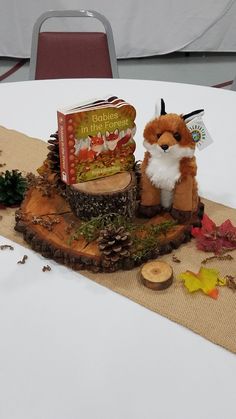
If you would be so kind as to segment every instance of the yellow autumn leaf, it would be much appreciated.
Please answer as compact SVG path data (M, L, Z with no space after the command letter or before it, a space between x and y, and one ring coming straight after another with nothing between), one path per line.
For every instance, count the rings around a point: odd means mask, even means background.
M211 297L216 299L218 295L218 291L216 287L219 285L225 285L226 282L224 278L220 278L218 270L201 267L198 273L193 272L188 270L180 274L179 278L184 281L184 285L185 285L189 292L194 292L200 290Z

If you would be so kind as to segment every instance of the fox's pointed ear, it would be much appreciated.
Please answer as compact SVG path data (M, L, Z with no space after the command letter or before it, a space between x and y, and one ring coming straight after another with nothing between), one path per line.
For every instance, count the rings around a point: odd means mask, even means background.
M185 121L190 119L190 120L197 115L200 114L204 113L204 109L198 109L200 110L196 110L190 113L183 115L182 116L182 117Z
M161 97L161 110L160 115L166 115L165 107L165 103L163 99Z

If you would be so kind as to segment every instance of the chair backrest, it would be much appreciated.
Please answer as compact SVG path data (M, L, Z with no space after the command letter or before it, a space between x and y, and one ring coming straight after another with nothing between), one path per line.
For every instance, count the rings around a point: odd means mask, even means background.
M84 10L64 10L56 11L44 12L37 20L33 29L29 75L30 80L41 79L70 78L118 78L118 70L113 35L111 26L109 22L104 16L97 12ZM57 18L76 17L94 18L101 22L106 32L40 32L42 26L45 21L51 18Z

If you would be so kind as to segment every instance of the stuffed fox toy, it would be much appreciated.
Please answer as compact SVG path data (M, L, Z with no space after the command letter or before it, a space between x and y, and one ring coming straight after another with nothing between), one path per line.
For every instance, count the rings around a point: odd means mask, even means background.
M189 220L197 213L199 205L199 201L196 178L197 167L194 155L195 145L191 133L188 129L185 122L186 119L203 111L195 111L187 115L167 114L165 111L165 105L163 99L161 101L161 115L147 124L144 130L144 146L147 150L144 157L141 168L141 194L140 211L144 216L152 217L163 209L170 211L173 217L181 222L185 222Z

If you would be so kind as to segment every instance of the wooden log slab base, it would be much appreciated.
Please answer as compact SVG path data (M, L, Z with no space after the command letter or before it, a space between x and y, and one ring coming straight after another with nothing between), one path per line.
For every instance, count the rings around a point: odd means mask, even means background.
M112 213L118 213L131 218L135 215L136 207L136 177L134 173L130 172L123 172L111 176L67 186L66 188L67 198L70 206L75 215L81 219L88 220L92 217L96 217L100 215Z
M152 262L148 262L142 267L141 272L141 277L142 281L145 286L154 290L163 290L167 288L172 284L173 280L173 271L171 266L165 262L161 261L150 261Z
M187 225L176 224L169 213L163 213L150 219L135 217L129 220L130 232L120 238L116 228L116 245L110 237L103 253L98 238L90 240L84 236L75 234L84 222L74 215L65 197L55 190L51 196L45 196L39 189L32 187L28 192L20 208L16 213L16 222L15 229L23 234L24 238L34 250L46 257L77 270L87 269L93 271L113 272L120 269L131 269L159 256L168 253L190 239L191 224ZM171 225L167 230L160 230L160 227L166 224ZM109 260L110 245L115 256ZM133 235L133 226L136 230L135 237ZM103 233L103 241L107 235ZM127 217L123 217L126 222ZM130 235L130 239L125 238ZM144 243L146 247L142 247Z

